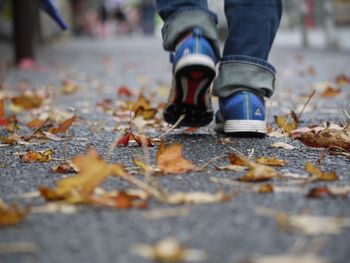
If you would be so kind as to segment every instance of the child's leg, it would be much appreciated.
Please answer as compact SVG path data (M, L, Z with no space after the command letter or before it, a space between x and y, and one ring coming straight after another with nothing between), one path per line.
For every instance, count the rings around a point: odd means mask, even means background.
M179 118L183 118L179 125L186 126L204 126L210 123L213 117L213 112L210 99L211 98L210 87L213 80L216 74L216 65L219 55L218 46L216 40L217 35L216 28L216 16L208 10L207 1L185 1L181 0L165 1L157 1L157 9L165 22L162 32L163 34L163 45L166 50L171 52L170 59L173 64L173 76L172 85L169 98L163 113L165 121L172 124L176 123Z
M252 132L265 133L266 131L263 96L269 97L274 93L275 74L275 70L273 66L267 62L268 56L276 34L280 21L282 10L282 0L225 0L225 13L227 18L229 34L225 44L223 55L220 65L219 73L214 85L214 94L220 98L220 107L221 113L219 117L219 123L226 127L221 127L226 133L235 132Z

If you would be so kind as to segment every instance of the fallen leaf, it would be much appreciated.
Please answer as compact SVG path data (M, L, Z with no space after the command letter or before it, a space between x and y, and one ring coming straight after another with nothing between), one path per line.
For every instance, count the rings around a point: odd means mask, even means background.
M287 143L281 142L277 142L272 144L271 143L271 147L276 148L281 148L287 150L291 150L295 149L295 147Z
M333 181L337 180L337 176L335 172L322 172L321 169L320 169L310 162L307 162L305 165L305 171L309 173L316 179L322 181Z
M143 194L142 196L128 192L129 191L119 191L116 193L111 193L113 194L106 193L105 195L99 196L91 196L89 199L89 204L101 205L103 206L121 209L127 209L138 208L143 209L148 207L148 203L142 199L144 199L144 198Z
M204 192L192 192L188 193L182 192L178 192L169 194L166 198L166 202L170 204L207 204L223 202L228 201L232 199L232 196L228 195L221 191L220 191L215 194L208 193Z
M25 110L29 110L33 109L38 108L42 105L43 99L43 98L35 94L23 94L19 96L12 98L12 102L15 106L19 107L19 111Z
M70 95L73 94L78 91L79 87L76 83L70 80L63 80L62 82L63 86L62 91L61 89L62 94L66 95Z
M120 86L117 91L117 93L119 96L123 96L130 97L134 96L134 93L126 86Z
M146 136L128 132L128 133L125 134L116 141L116 145L119 146L124 146L124 147L128 146L129 142L133 140L134 141L138 144L137 145L146 147L150 147L154 146L153 141L152 139Z
M191 162L183 158L182 153L182 145L178 143L169 146L165 146L164 142L162 142L159 147L156 157L157 166L161 172L167 174L171 173L176 174L185 173L191 171L197 171L200 169Z
M306 145L311 147L322 148L330 148L328 149L336 148L340 148L350 152L350 126L344 128L336 125L332 125L330 126L321 126L315 127L311 129L295 130L292 134L292 138L300 141Z
M248 167L248 172L237 180L247 182L255 182L266 181L271 179L274 177L278 176L278 175L277 171L273 168L265 165L259 164L246 158L244 156L233 153L234 154L230 154L230 160L234 159L236 164L237 163L243 163L244 166Z
M114 175L124 175L125 173L122 167L117 164L113 165L109 164L102 160L94 149L90 149L86 155L80 155L73 157L72 161L79 171L77 175L69 177L66 177L57 181L57 186L54 188L50 188L43 186L39 187L39 191L44 198L48 200L64 200L70 203L89 203L89 199L95 188L99 186L107 177Z
M76 173L78 171L76 166L75 168L71 161L66 161L58 165L51 168L51 172L56 173Z
M63 133L67 131L70 127L77 119L77 118L74 114L74 116L66 120L59 124L60 125L56 128L51 128L47 131L53 134Z
M39 151L35 151L27 150L27 152L23 154L20 154L19 157L22 161L27 162L47 162L51 160L52 159L53 151L52 149L46 149L48 150Z
M271 166L283 166L287 164L287 162L283 160L278 159L273 157L260 157L255 160L258 164L261 164Z
M322 97L328 98L331 97L339 96L341 92L341 89L334 88L330 86L329 86L319 95Z
M273 185L269 184L263 184L259 187L258 192L261 193L273 193L274 191L274 189Z
M29 211L29 208L21 208L16 205L17 204L8 205L3 202L0 199L0 227L5 227L17 224L23 221L27 215Z
M299 125L299 121L297 116L294 111L291 111L291 113L286 115L274 116L275 121L278 127L285 131L285 132L289 134L291 131L297 129Z
M341 233L343 227L350 227L350 217L335 217L325 216L307 215L301 214L303 215L288 214L283 212L268 208L262 207L258 207L256 210L259 214L270 217L274 218L279 225L284 229L290 231L298 231L306 235L312 236L319 235L337 235Z
M335 80L337 84L342 86L343 85L350 84L350 77L349 77L344 74L339 74L341 75L336 76L336 80Z
M205 259L205 255L203 251L191 249L187 249L180 244L174 237L170 237L159 241L153 245L146 245L144 244L135 246L131 249L133 253L143 257L154 261L163 262L173 262L196 261L200 261Z

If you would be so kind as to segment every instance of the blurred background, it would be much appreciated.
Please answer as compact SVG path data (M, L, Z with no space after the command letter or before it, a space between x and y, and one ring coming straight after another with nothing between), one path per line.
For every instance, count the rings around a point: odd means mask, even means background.
M35 57L35 53L40 51L40 47L60 38L88 38L98 40L107 38L130 37L135 35L154 36L160 37L162 22L154 11L154 0L53 0L71 29L63 33L55 23L44 13L39 11L38 6L35 0L0 0L0 62L19 61L24 58ZM284 0L284 6L285 10L281 27L276 40L276 45L286 45L301 46L315 48L350 49L350 0ZM226 23L223 10L223 0L209 0L210 6L220 17L219 27L220 37L224 39L226 32Z

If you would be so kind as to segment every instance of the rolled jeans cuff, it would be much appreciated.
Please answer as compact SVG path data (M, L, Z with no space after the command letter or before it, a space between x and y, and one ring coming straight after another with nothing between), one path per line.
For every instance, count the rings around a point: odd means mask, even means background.
M210 14L202 10L196 9L187 9L184 11L180 11L168 19L167 20L162 28L163 44L164 49L168 51L172 51L175 49L175 45L176 41L181 34L187 31L192 29L194 27L198 27L202 29L203 35L205 37L211 42L217 54L219 54L219 45L217 41L217 35L216 22L215 17L211 17Z
M213 91L213 95L223 98L227 97L238 91L245 90L249 90L258 94L261 96L271 97L275 89L275 76L276 72L273 66L264 60L256 58L244 56L228 56L230 57L223 58L220 64L219 73L214 83Z

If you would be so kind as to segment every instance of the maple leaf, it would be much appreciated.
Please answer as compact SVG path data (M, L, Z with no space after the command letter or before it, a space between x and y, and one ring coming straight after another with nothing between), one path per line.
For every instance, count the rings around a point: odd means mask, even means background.
M299 121L297 116L294 111L291 111L290 114L277 116L274 116L275 121L278 127L285 131L285 132L289 134L291 131L297 129L299 125Z
M27 123L27 127L34 129L40 129L46 125L48 121L48 119L43 120L39 119L33 119L33 120Z
M182 145L178 143L166 147L163 141L159 147L156 157L157 168L158 167L160 171L166 174L171 173L175 174L184 173L191 171L198 171L199 169L198 167L188 160L184 159L182 155Z
M125 173L122 167L117 164L113 165L109 164L102 160L94 149L90 149L86 155L80 155L73 157L72 162L78 169L79 171L76 176L66 177L59 180L56 187L52 189L45 187L39 187L39 190L43 196L48 200L65 200L72 203L87 202L88 196L92 194L95 188L101 184L107 177L114 175L124 175Z
M305 165L305 171L311 174L316 179L322 181L333 181L337 180L337 176L335 172L323 172L317 167L310 162L307 162Z
M52 159L53 151L54 150L48 149L47 150L41 151L35 151L27 150L27 152L23 154L20 154L19 157L22 161L27 162L47 162L51 160Z
M135 113L135 117L137 117L142 116L145 120L149 120L153 118L154 118L158 111L159 110L152 107L150 101L142 94L140 94L140 95L136 101L131 104L131 110Z
M340 148L350 152L350 126L345 127L343 128L337 125L329 125L331 126L315 127L311 129L307 128L293 131L292 138L300 141L306 145L311 147L324 148L330 148L328 149L336 148Z
M14 225L19 223L24 220L27 215L29 211L29 208L21 208L16 205L17 204L8 205L4 203L0 200L0 227L4 227Z
M48 131L53 134L62 133L66 132L70 127L77 119L77 117L75 114L74 116L66 120L59 124L60 125L56 128L50 128Z

